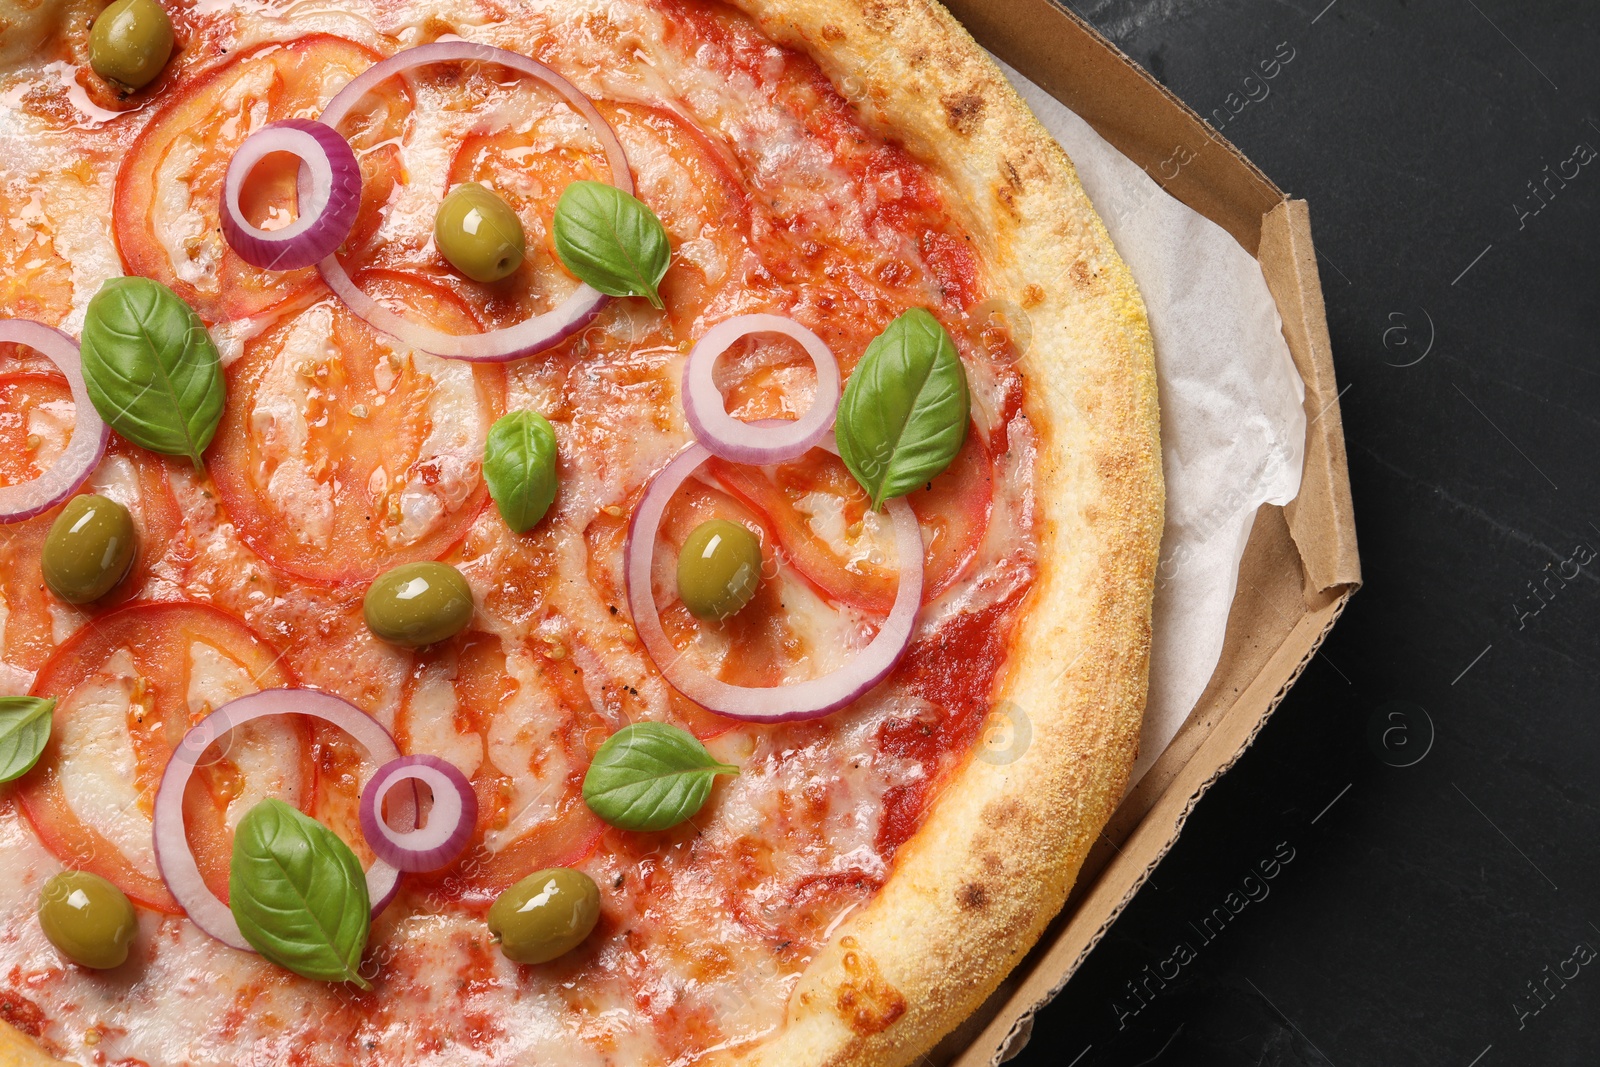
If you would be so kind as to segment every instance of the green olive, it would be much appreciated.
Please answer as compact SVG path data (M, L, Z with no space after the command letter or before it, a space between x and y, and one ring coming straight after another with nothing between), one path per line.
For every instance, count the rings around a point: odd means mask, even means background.
M703 619L720 620L735 614L749 603L761 582L762 554L760 541L745 525L723 519L713 519L702 523L692 531L679 554L677 576L680 599L693 614Z
M96 600L110 592L129 572L135 556L136 530L128 510L117 502L96 494L84 494L72 498L52 525L42 550L41 566L45 583L55 595L68 603L81 604Z
M576 869L558 867L542 870L521 880L500 894L489 910L487 921L490 931L506 957L518 963L533 964L548 962L573 949L587 937L598 921L600 901L598 888L591 878Z
M125 961L137 931L137 922L133 905L122 891L102 877L87 872L70 870L59 873L46 882L41 894L38 912L40 924L48 940L67 958L85 967L104 969L117 967Z
M516 271L525 257L525 236L521 222L506 201L481 184L470 182L456 186L443 200L435 219L435 241L441 253L460 272L473 280L486 283L501 280Z
M106 8L94 22L90 35L90 62L94 71L103 78L135 90L144 87L158 76L170 57L174 43L173 25L157 0L117 0Z
M395 567L379 576L369 588L364 601L365 620L372 632L386 641L408 647L419 647L447 639L463 630L473 618L474 604L471 590L464 576L454 567L436 562L415 562Z

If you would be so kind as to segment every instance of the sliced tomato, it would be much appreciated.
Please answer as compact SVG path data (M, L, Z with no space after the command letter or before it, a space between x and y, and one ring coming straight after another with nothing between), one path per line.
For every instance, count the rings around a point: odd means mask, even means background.
M636 105L601 105L624 147L636 177L637 195L659 215L670 236L674 254L660 289L677 336L688 337L693 326L713 311L730 315L759 307L765 310L786 298L775 289L764 294L746 269L754 262L750 249L751 210L745 191L730 173L728 154L719 151L703 132L667 111Z
M714 147L696 130L666 111L639 105L596 102L625 148L637 182L636 194L656 211L668 231L675 253L661 287L672 324L683 336L730 282L741 279L748 251L749 207ZM529 240L529 257L512 281L483 285L460 279L431 246L421 268L447 278L494 325L501 328L546 307L551 293L570 291L572 283L555 254L551 225L557 201L570 182L581 179L608 181L609 167L597 144L586 149L551 144L550 135L535 121L494 132L474 134L463 140L450 168L449 185L476 180L504 195L523 221ZM637 345L650 312L624 305L614 317L588 333L589 349L604 348L608 342Z
M770 522L773 534L786 559L830 599L879 615L890 612L899 578L887 561L894 559L892 532L882 515L870 512L868 497L839 458L816 448L802 458L767 470L712 459L705 467L721 482ZM928 485L906 497L921 524L925 547L924 602L931 601L962 577L975 559L987 527L992 505L993 464L981 432L973 426L951 466Z
M391 565L443 556L462 536L488 497L480 472L484 436L504 407L504 373L497 367L472 365L411 352L373 329L330 297L296 313L248 344L243 356L228 369L228 403L211 452L211 472L228 513L244 541L278 569L323 584L368 580ZM367 292L441 328L462 331L477 326L460 301L441 287L392 273L374 271L357 277Z
M265 43L163 92L162 105L134 141L119 168L114 197L114 233L128 273L153 278L171 287L210 323L254 316L321 287L315 268L276 273L252 267L233 253L220 232L221 189L228 163L243 140L266 123L288 118L316 118L334 92L382 57L355 42L315 33L285 44ZM398 157L385 143L399 135L409 106L399 78L365 103L358 119L345 124L363 168L363 211L352 241L360 241L376 220L394 182ZM293 216L297 167L286 158L266 160L247 185L241 207L257 226Z
M70 439L75 417L73 399L66 379L58 374L21 372L0 375L0 484L11 486L40 477L51 465Z
M161 559L182 522L163 460L114 438L105 459L81 491L106 494L130 509L140 539L130 574L106 597L91 605L72 607L54 597L44 584L40 564L42 547L60 510L59 506L23 522L0 525L0 603L6 618L0 639L0 660L25 671L35 671L55 650L58 615L99 614L138 595L150 579L154 562ZM65 379L55 374L20 373L0 375L0 484L12 485L38 477L70 441L74 416L71 394Z
M383 241L354 249L345 261L347 269L381 267L406 272L448 287L471 306L486 328L505 328L549 309L577 286L555 253L551 226L557 201L571 181L608 179L609 165L597 142L580 137L577 144L566 144L564 128L541 121L533 107L540 94L538 84L519 79L507 84L483 81L483 71L440 70L454 80L429 82L429 91L449 105L435 117L449 137L453 128L466 130L456 145L446 174L408 173L409 182L437 182L437 196L464 182L480 182L505 199L522 222L527 242L526 258L512 277L492 283L472 282L449 264L431 239L431 229L395 225ZM499 116L486 133L473 114L492 113ZM400 158L406 158L406 146L399 146Z
M578 863L596 848L604 826L581 800L581 781L598 741L593 735L601 726L570 660L529 656L517 667L522 677L514 677L499 637L470 633L419 655L396 720L395 733L403 752L435 754L469 770L480 808L473 837L459 861L419 879L443 898L485 905L511 883L544 867Z
M182 913L154 867L151 818L156 790L170 755L186 731L222 703L258 690L294 684L278 652L235 617L210 606L190 603L137 604L104 615L63 645L39 672L32 693L57 698L50 741L37 766L19 782L16 795L44 845L66 864L104 876L141 904L172 914ZM183 800L190 844L211 891L226 899L233 826L254 803L271 795L300 806L313 794L315 771L306 724L283 719L252 723L229 735L204 757Z

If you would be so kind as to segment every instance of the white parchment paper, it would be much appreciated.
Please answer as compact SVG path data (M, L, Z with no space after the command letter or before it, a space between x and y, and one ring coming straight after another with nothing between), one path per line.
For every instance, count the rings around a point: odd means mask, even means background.
M1000 68L1074 163L1084 187L1136 281L1146 303L1155 344L1166 493L1166 519L1155 598L1150 693L1131 788L1167 746L1201 695L1219 659L1244 548L1259 505L1288 503L1299 493L1305 436L1304 387L1282 334L1281 321L1257 261L1221 228L1167 194L1144 170L1105 141L1081 118L1004 63Z

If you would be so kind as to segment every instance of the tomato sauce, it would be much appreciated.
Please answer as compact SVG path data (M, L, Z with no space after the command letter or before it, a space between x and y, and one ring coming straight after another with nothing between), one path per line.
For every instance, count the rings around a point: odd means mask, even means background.
M908 783L892 785L885 795L885 814L877 838L879 850L889 856L916 831L939 784L959 763L958 756L971 751L989 711L994 681L1008 654L1018 594L1014 593L982 610L955 617L931 636L913 644L897 672L898 680L937 709L930 715L886 721L877 737L883 752L913 760L925 772Z

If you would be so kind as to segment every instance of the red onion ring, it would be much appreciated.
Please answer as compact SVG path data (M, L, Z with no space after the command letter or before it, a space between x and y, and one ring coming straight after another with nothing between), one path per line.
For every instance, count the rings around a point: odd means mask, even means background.
M244 938L227 904L218 899L205 883L188 842L183 815L183 794L199 759L211 744L234 728L263 717L287 714L309 715L335 725L353 736L375 761L386 764L401 756L390 733L372 717L340 698L321 691L281 687L248 695L224 704L188 731L171 754L158 789L153 815L156 864L171 893L193 922L209 935L240 951L255 951ZM365 874L374 917L392 900L397 890L401 871L379 858Z
M625 553L625 571L628 601L634 625L658 670L679 693L716 714L751 722L772 723L817 718L849 704L873 688L891 672L909 645L922 595L924 548L917 519L904 499L891 499L886 505L894 525L900 567L899 586L890 613L871 642L843 667L820 677L770 688L736 686L712 677L690 665L674 647L662 627L652 588L652 568L656 537L666 506L678 488L713 454L704 444L694 443L682 451L652 477L631 519Z
M732 462L755 465L778 463L800 456L826 437L837 413L841 392L839 364L830 349L817 335L791 318L770 314L752 314L733 317L711 328L691 350L683 372L682 399L685 417L696 439L715 455ZM791 338L801 344L817 370L817 387L813 405L797 420L785 423L767 419L762 426L737 420L727 413L724 399L712 378L716 361L736 340L757 333L777 333Z
M225 240L242 259L254 266L275 271L305 268L332 254L347 239L361 204L362 180L359 163L348 142L330 126L320 122L292 119L271 123L247 138L231 158L224 181L221 224ZM245 218L239 202L245 180L266 155L283 151L300 159L300 200L297 217L289 226L269 231L254 226Z
M459 856L471 838L477 820L478 804L472 784L456 766L438 757L424 754L403 757L383 765L367 784L360 798L359 817L365 838L376 856L405 872L431 871L444 867ZM396 831L382 818L382 804L393 787L409 779L429 785L434 801L425 826L408 831Z
M317 264L323 279L354 314L404 343L434 355L474 362L507 362L551 348L588 325L610 298L584 283L555 309L510 327L473 335L452 335L409 320L384 307L357 287L335 256L329 255ZM494 63L530 76L555 90L588 122L603 147L612 171L612 183L630 195L635 191L625 152L610 126L578 88L540 62L503 49L462 41L432 43L408 49L367 69L334 96L319 119L335 129L362 97L383 80L408 70L433 63L459 61Z
M51 360L67 379L74 403L75 421L71 438L57 461L36 479L0 488L0 523L13 523L33 517L69 498L85 483L99 464L109 442L110 432L91 401L83 377L78 343L65 333L35 321L24 319L0 319L0 343L15 343L31 348Z

